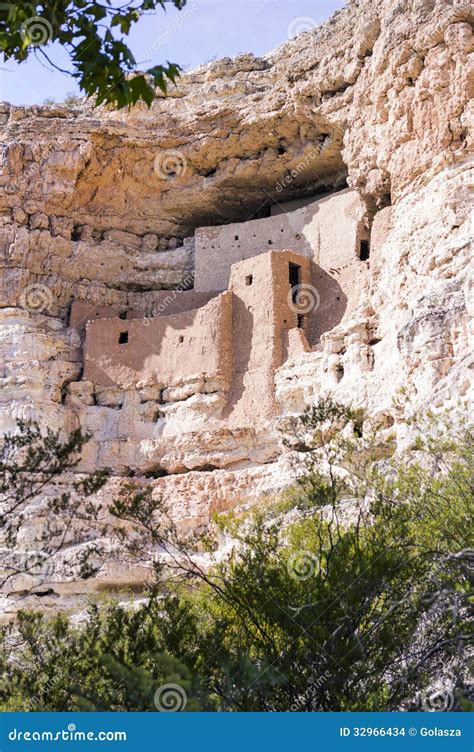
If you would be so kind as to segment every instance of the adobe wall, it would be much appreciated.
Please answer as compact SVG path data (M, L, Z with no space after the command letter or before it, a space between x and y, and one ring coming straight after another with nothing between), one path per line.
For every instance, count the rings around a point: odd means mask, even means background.
M167 316L200 308L207 304L210 300L218 295L220 291L212 290L204 292L198 292L194 289L190 290L182 290L178 288L174 290L166 290L154 292L153 297L153 305L151 309L131 309L126 318L143 318L144 314L151 318L165 315Z
M275 400L274 378L276 369L282 365L288 354L288 332L298 325L298 310L292 301L289 280L289 262L301 267L301 283L308 285L311 275L310 260L290 251L274 251L245 260L232 266L229 286L234 295L233 314L234 377L232 390L229 397L228 417L230 427L256 425L275 416L278 412Z
M151 319L136 319L122 320L115 318L88 322L86 340L84 348L84 379L100 386L117 386L123 389L131 389L151 385L174 386L196 377L222 380L225 389L230 385L232 374L232 350L231 337L232 315L232 294L227 292L217 296L200 309ZM129 341L120 344L121 335Z
M366 264L359 259L360 241L369 236L365 225L366 215L366 206L356 191L347 189L322 198L292 211L286 211L284 204L278 207L280 212L266 218L217 227L204 227L196 230L195 259L195 290L227 289L232 264L274 249L289 248L311 259L327 273L343 280L343 288L351 306L356 288L351 281L366 269ZM325 291L324 279L319 279L323 287L320 292L323 296ZM344 274L351 267L351 274Z
M313 194L312 196L295 199L287 201L282 201L272 205L270 211L271 216L279 215L280 214L290 212L320 201L324 198L328 197L328 195L334 195L334 191L329 194L320 194L317 199Z
M119 306L98 306L79 300L74 300L71 305L69 321L69 326L73 328L77 329L82 339L85 335L87 322L100 319L118 318L120 314L127 313Z
M303 199L304 206L294 209L295 202L275 205L272 217L216 227L197 228L195 242L196 247L194 289L185 291L177 290L154 292L152 300L148 299L144 308L131 307L127 310L108 306L93 306L80 301L73 302L69 324L84 335L87 321L122 316L129 320L173 315L202 307L218 294L217 290L228 290L232 266L244 260L253 259L272 250L288 248L312 261L308 285L317 292L309 291L317 300L317 312L308 316L305 330L308 342L314 347L319 343L322 334L339 324L344 314L356 306L368 289L368 262L360 260L360 241L369 237L366 227L366 207L357 192L349 189L320 198L317 202Z
M216 383L226 405L222 415L230 427L258 426L278 414L274 382L275 372L289 356L309 349L306 334L313 311L307 311L307 300L296 300L293 286L306 288L311 284L313 264L310 259L290 251L272 251L248 259L233 265L229 284L230 290L218 295L200 309L151 319L118 317L90 320L87 324L84 351L84 380L98 387L117 387L121 390L135 390L150 386L160 389L193 384L204 379ZM93 312L78 306L73 311L75 317ZM106 314L110 309L104 307L94 311L98 316ZM293 265L293 277L289 276Z
M79 300L73 301L70 313L69 326L77 329L83 339L87 322L102 319L118 318L127 319L142 319L146 316L152 318L164 315L168 316L197 309L205 305L219 293L214 291L200 292L193 290L181 290L166 290L153 292L152 296L148 295L146 305L142 308L128 308L124 306L98 306Z

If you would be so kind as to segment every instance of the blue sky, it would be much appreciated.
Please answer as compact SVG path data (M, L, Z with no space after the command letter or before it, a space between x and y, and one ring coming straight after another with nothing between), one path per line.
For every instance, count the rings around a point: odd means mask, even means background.
M139 68L143 69L167 60L192 68L217 57L234 56L243 52L252 52L257 55L265 54L299 31L312 27L328 19L333 12L345 5L344 0L189 0L185 9L179 13L174 7L140 19L128 40L137 61ZM16 104L42 103L48 97L60 102L68 91L79 92L75 82L65 74L45 68L33 54L25 63L18 65L10 61L2 64L0 72L0 99ZM59 47L49 45L48 56L61 67L69 68L67 56Z

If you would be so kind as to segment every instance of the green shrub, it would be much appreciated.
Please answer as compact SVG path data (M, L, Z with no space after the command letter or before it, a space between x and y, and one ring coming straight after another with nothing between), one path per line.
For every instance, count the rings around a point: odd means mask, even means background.
M173 529L156 524L156 514L166 506L146 489L129 486L112 510L117 520L116 533L129 553L139 557L152 544L170 552L167 567L156 567L156 581L148 603L133 611L117 605L91 608L88 619L76 627L59 615L51 623L34 614L23 614L4 637L11 642L16 627L20 646L2 658L7 683L0 693L3 709L27 709L32 700L39 703L38 709L153 710L153 688L169 682L180 685L188 697L187 710L208 709L231 711L337 711L425 709L434 695L440 709L470 709L466 667L470 636L468 613L471 595L473 484L472 459L473 433L465 423L431 416L408 427L414 436L409 451L396 453L393 436L361 414L326 400L286 426L286 443L293 448L300 477L289 492L239 517L236 512L218 518L216 527L234 538L233 552L204 571ZM217 537L208 536L204 545L215 551Z

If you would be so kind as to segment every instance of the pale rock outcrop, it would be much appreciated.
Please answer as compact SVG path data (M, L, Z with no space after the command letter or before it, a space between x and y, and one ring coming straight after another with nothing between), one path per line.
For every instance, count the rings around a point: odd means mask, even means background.
M111 500L121 479L133 472L166 496L183 529L204 526L212 512L250 503L287 485L292 472L275 419L257 433L252 426L231 430L221 419L223 400L221 388L201 380L138 391L100 387L83 380L80 331L68 325L72 300L151 313L161 299L158 291L193 288L195 228L270 216L273 205L351 186L365 201L371 232L369 281L360 304L324 335L313 350L290 357L276 374L276 394L283 416L300 411L327 392L366 409L398 427L391 403L399 388L407 387L415 406L451 407L460 400L472 405L472 102L473 20L471 3L460 0L352 0L321 27L295 38L260 60L249 54L208 64L184 76L168 98L159 97L149 110L140 105L128 114L86 104L81 108L0 106L2 141L0 268L1 429L9 432L17 418L33 417L52 428L68 431L79 425L93 433L81 470L108 465L115 477L99 496ZM93 582L64 582L60 561L49 579L52 592L41 605L71 605L85 590L103 590L117 583L140 584L147 572L126 566L104 568ZM26 584L15 583L10 587L7 611Z

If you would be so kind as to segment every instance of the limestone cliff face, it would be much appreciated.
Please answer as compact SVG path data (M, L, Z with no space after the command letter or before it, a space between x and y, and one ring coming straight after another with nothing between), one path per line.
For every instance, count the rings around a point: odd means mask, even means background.
M248 55L213 63L185 76L170 97L126 113L83 107L1 107L2 141L0 275L0 420L2 432L12 429L18 417L30 417L68 431L79 424L94 433L81 469L109 466L116 477L102 495L113 495L114 485L131 470L138 476L159 471L169 474L151 482L171 499L176 516L189 528L205 523L211 512L248 502L284 486L291 475L274 420L256 431L252 426L235 428L214 419L222 398L218 387L192 382L167 391L96 389L84 378L80 327L70 325L70 305L75 301L152 313L163 299L163 290L187 290L193 288L194 232L199 227L269 217L275 205L349 187L357 191L365 207L365 224L370 233L371 250L360 298L311 350L290 357L276 373L275 388L282 415L301 410L327 391L396 423L391 401L399 388L407 387L416 406L442 406L469 399L472 345L469 341L470 266L472 251L472 5L464 0L353 0L320 29L301 35L260 60ZM108 569L88 588L140 579L140 572L118 573ZM51 587L69 597L85 585L61 582L60 566Z

